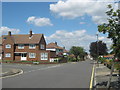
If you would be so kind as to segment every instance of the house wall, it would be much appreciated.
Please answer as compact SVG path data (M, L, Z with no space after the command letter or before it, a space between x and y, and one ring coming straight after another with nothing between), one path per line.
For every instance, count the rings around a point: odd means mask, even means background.
M3 40L3 47L2 45L3 53L3 60L14 60L14 44L12 39L11 36L7 36L6 40ZM5 57L6 52L7 53L11 53L11 57ZM8 48L4 47L8 44L12 45L11 46L11 48Z
M59 53L63 53L63 49L56 49L56 53L58 56Z
M54 51L50 51L50 58L55 58L56 56L56 52Z
M3 60L10 60L21 61L21 55L15 55L16 51L17 53L20 52L27 52L27 54L26 58L27 56L26 60L31 61L36 61L49 62L50 54L50 52L48 51L46 51L46 43L44 38L43 36L38 44L36 44L36 48L34 49L29 49L29 44L24 44L24 49L18 49L18 44L14 44L12 37L13 36L6 36L8 37L4 40L3 41L3 47L2 47L4 52L3 55ZM41 53L48 53L48 60L41 60ZM29 53L36 53L36 57L34 58L29 58ZM7 58L9 57L5 57L6 52L7 53L11 53L11 57ZM6 44L10 44L11 46L12 47L8 49L6 48L5 47ZM43 44L44 44L45 48L44 49L40 49L40 45Z

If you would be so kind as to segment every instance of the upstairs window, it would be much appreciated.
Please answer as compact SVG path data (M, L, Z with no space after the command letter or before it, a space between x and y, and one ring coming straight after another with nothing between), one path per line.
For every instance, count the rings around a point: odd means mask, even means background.
M11 48L11 46L12 45L8 44L4 47L9 48Z
M45 45L43 44L41 44L40 47L41 49L45 49Z
M35 49L36 47L36 45L34 44L29 44L29 49Z
M24 44L18 44L18 49L24 49Z

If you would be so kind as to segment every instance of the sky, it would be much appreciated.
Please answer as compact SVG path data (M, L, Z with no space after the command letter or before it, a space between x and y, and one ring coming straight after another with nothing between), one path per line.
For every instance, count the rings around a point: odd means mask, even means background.
M89 51L89 46L91 42L95 42L96 40L97 26L102 23L107 22L107 17L105 13L107 9L107 6L111 0L106 0L106 2L100 2L97 0L68 0L62 1L63 0L56 2L2 2L2 25L0 28L0 35L4 34L8 34L6 33L11 30L12 34L28 34L31 28L34 34L44 34L45 38L47 43L53 42L57 42L61 47L64 47L64 45L68 51L72 46L79 46L83 47L86 51ZM107 39L107 35L103 35L102 33L99 33L99 40L103 40L107 44L108 48L111 44L111 40ZM114 8L117 8L116 4L112 3Z

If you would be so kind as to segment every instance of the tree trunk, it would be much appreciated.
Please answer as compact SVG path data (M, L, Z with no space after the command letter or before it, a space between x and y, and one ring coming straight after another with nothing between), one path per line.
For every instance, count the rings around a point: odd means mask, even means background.
M118 73L119 77L118 80L120 84L120 70L119 70L119 74ZM120 69L120 68L119 68Z
M75 57L76 59L76 61L78 61L77 56Z
M108 90L110 89L110 85L113 73L114 69L114 64L115 66L114 59L115 61L115 56L114 56L112 65L110 75L107 85Z

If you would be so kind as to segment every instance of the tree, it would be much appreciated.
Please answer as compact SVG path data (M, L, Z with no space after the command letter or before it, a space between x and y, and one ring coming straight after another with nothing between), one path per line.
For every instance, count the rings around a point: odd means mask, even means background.
M113 48L112 48L115 55L114 54L114 59L112 59L115 60L116 56L120 61L120 9L114 10L112 6L113 5L108 5L108 9L109 9L106 13L108 17L108 23L103 23L103 24L98 26L98 31L104 33L102 34L108 33L108 38L110 38L111 39L113 44ZM108 89L110 87L110 83L111 81L112 75L114 68L114 61L113 61L112 66L110 77L107 85Z
M78 46L72 46L70 50L70 53L75 55L76 61L78 61L78 57L82 58L82 60L85 54L85 52L83 48Z
M92 57L97 58L98 55L97 54L97 48L98 50L98 54L100 55L106 55L107 54L107 50L108 50L106 45L107 44L101 41L99 41L97 46L97 42L92 42L90 45L90 50L89 50Z

